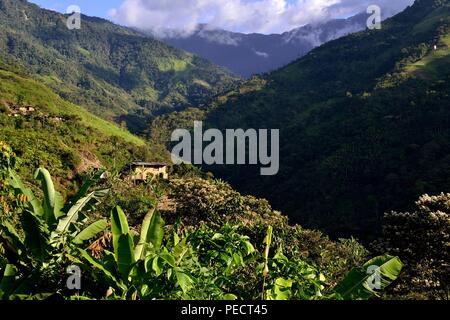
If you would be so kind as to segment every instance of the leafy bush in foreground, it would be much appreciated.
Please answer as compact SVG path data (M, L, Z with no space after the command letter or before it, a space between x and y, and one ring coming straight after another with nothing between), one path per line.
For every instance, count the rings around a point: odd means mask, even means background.
M405 272L401 281L394 292L412 297L424 299L449 299L450 295L450 194L443 193L437 196L423 195L416 203L416 211L403 213L392 212L385 215L383 242L376 247L380 251L386 251L400 256L405 263Z
M105 191L88 191L100 176L101 172L85 184L71 201L64 206L62 198L54 188L50 174L44 169L37 170L35 177L42 182L43 200L38 199L9 168L8 172L11 187L20 203L15 214L20 215L20 221L16 227L3 218L0 224L0 299L43 299L56 295L66 299L237 299L241 298L260 299L367 299L376 295L377 291L369 286L376 274L367 274L366 265L351 272L335 290L325 290L325 278L319 268L304 261L299 256L295 259L287 259L280 245L274 255L271 249L276 236L271 225L267 228L265 238L261 245L265 249L261 253L248 237L240 233L238 225L227 223L217 228L205 225L193 230L185 229L180 224L166 226L160 214L154 209L147 214L140 228L140 235L130 228L125 214L119 206L111 211L111 232L106 231L108 224L106 220L99 220L86 227L87 214L104 195ZM402 265L397 258L387 256L375 258L369 262L379 273L382 289L395 280L401 271ZM82 286L72 293L65 285L68 275L64 272L74 264L83 270ZM101 239L111 239L112 247L104 240L100 249L94 250L94 244L99 245L98 239L86 249L87 243L105 231Z

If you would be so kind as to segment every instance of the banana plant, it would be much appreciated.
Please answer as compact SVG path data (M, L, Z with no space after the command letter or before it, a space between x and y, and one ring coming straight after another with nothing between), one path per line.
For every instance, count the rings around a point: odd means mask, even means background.
M85 213L91 210L96 203L106 194L107 190L88 192L87 184L90 186L101 177L99 172L93 178L87 181L76 196L73 204L64 206L62 195L56 191L50 174L46 169L40 168L35 172L35 179L41 182L43 199L38 199L30 189L26 187L14 171L9 170L9 184L14 190L17 198L21 204L21 209L18 213L20 220L20 233L14 225L5 219L0 222L0 239L8 264L7 271L9 276L13 270L17 270L16 283L32 283L32 278L45 269L53 268L57 259L62 259L64 255L69 253L74 245L80 245L85 241L90 240L107 228L107 220L101 220L83 228L86 221ZM11 279L7 277L3 279Z
M170 249L163 245L164 231L164 222L159 213L154 209L149 212L144 219L138 241L135 245L134 237L129 227L126 216L120 207L116 207L111 212L111 224L113 252L104 251L104 256L102 260L97 259L89 254L86 250L79 249L82 257L103 274L110 283L116 298L123 299L132 298L130 299L146 298L157 285L150 287L150 283L163 275L173 283L178 285L183 292L187 292L192 286L195 280L180 266L189 249L186 238L180 239L175 233L173 243Z
M135 274L131 272L138 262L145 262L145 254L150 246L154 248L161 245L163 234L163 223L160 215L153 210L147 214L142 225L140 239L137 245L134 244L134 236L131 234L126 215L120 207L116 207L111 212L111 225L113 248L113 252L104 251L104 259L101 261L90 255L87 251L80 248L79 250L82 256L93 266L102 272L115 288L120 290L126 294Z
M101 175L101 171L97 173L94 177L86 182L69 205L64 206L63 199L60 193L56 191L50 174L45 168L39 168L35 174L35 178L41 182L44 196L42 200L38 199L29 188L26 188L18 176L12 171L10 171L10 182L15 191L17 196L23 200L23 211L21 214L21 225L25 234L24 242L18 241L17 232L8 222L0 224L0 229L10 236L13 235L15 246L20 248L26 246L38 260L42 261L49 255L52 245L59 243L65 243L68 237L79 244L92 238L107 228L107 222L105 219L95 222L89 226L82 230L81 228L86 221L86 217L83 213L90 211L93 207L101 198L105 196L108 190L101 190L88 193L88 188L85 186L90 186L98 180Z
M264 264L263 268L264 286L266 285L266 279L272 278L272 282L269 290L263 290L263 299L272 300L305 299L320 299L325 298L349 300L367 300L376 297L399 277L403 267L401 260L397 257L386 255L376 257L370 260L360 267L354 268L328 295L323 296L321 291L324 289L325 277L312 266L301 260L295 259L288 259L282 252L281 247L273 258L269 258L269 254L272 237L272 229L270 226L267 231L264 243L266 247L264 254Z

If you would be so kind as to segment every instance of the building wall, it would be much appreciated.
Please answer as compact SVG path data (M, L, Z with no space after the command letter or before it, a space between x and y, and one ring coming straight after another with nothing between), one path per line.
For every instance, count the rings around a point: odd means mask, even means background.
M138 167L134 169L134 174L132 177L133 180L141 181L145 181L146 180L152 176L160 176L164 179L168 179L168 172L167 167L155 168L142 167Z

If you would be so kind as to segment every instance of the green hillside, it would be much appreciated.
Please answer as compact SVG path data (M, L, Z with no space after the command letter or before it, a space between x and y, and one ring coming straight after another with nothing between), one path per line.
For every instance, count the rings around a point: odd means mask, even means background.
M383 29L358 33L327 44L282 69L236 86L236 80L208 63L100 19L84 17L83 30L71 32L64 28L64 17L21 1L0 0L0 121L0 300L121 300L144 301L171 300L227 300L250 301L283 300L374 300L447 299L450 295L450 193L446 193L450 185L450 74L449 65L450 5L448 0L418 0L411 8L383 23ZM190 165L171 166L168 179L159 179L160 172L139 183L120 170L132 160L169 161L166 147L172 129L192 126L193 120L205 120L206 126L222 128L280 128L280 173L274 177L260 177L260 167L208 167L200 169ZM124 121L140 132L144 120L163 113L146 128L151 144L103 118ZM312 228L326 229L333 238ZM109 175L95 169L104 166ZM264 314L253 309L251 315Z
M366 249L353 239L332 242L325 234L290 225L285 217L271 208L267 201L239 194L223 181L208 179L200 172L189 167L174 168L170 181L152 181L137 185L117 174L124 165L135 159L168 161L165 149L156 145L148 146L140 139L104 120L90 114L84 109L62 99L48 88L34 80L24 70L0 63L0 284L0 300L61 298L71 299L72 294L64 288L58 290L60 271L71 259L76 259L86 275L86 288L77 295L86 299L137 299L129 296L131 291L120 284L120 270L112 266L113 287L99 272L98 264L90 265L96 244L101 243L99 254L107 249L115 252L116 248L107 238L111 235L108 224L115 228L114 217L110 222L104 218L116 209L135 236L136 230L144 230L147 221L153 237L156 232L162 245L161 256L171 258L171 243L175 246L176 267L170 272L160 260L161 271L139 271L139 277L145 275L148 291L139 289L139 300L166 299L260 299L261 281L260 263L264 261L262 246L272 246L262 241L268 228L273 232L273 253L277 247L284 248L283 260L279 262L283 270L272 269L267 281L267 299L275 293L275 280L282 276L292 277L293 287L289 296L297 299L335 297L334 288L353 268L362 264L369 257ZM58 226L45 222L39 212L59 211L59 220L67 209L74 215L60 220ZM13 281L14 295L3 285L10 269L19 270ZM92 169L105 166L111 174L104 179L92 178ZM26 221L30 213L37 223L31 227L41 242L30 236ZM155 259L147 249L143 249L139 264ZM60 238L56 238L62 223L70 220L66 233ZM32 212L32 203L41 205L39 197L48 197L49 202L42 201L42 208ZM82 233L74 230L88 222L96 222ZM40 257L34 256L40 243L47 251ZM39 168L46 178L40 182L33 173ZM76 233L85 236L79 243L71 238ZM130 279L130 289L144 278ZM180 272L193 284L185 287ZM19 242L12 244L9 232L13 232ZM88 193L90 187L80 187L82 181L89 184L95 192ZM112 287L117 294L104 296L108 289ZM29 189L25 189L17 180L19 176ZM28 246L29 250L16 250L15 244L21 247ZM281 251L277 250L274 261L281 258ZM42 168L51 168L53 182L47 171ZM249 276L254 284L248 287ZM311 280L305 282L304 273ZM147 220L154 215L158 220ZM87 249L87 240L93 244ZM19 261L14 253L20 252ZM73 204L79 195L81 200ZM136 242L136 250L142 242ZM151 248L147 242L143 247Z
M436 50L431 51L430 53L421 59L416 62L409 65L405 68L406 72L412 73L416 77L427 79L431 78L432 80L438 79L443 75L450 73L450 35L444 35L438 42L436 46Z
M0 140L9 144L21 159L21 172L30 177L35 169L40 166L52 167L56 175L68 184L75 174L80 174L95 167L105 167L118 170L128 162L138 158L151 158L155 160L167 159L165 151L158 146L148 147L143 140L109 122L91 114L83 108L64 100L44 85L34 80L22 70L0 63Z
M275 207L286 213L295 221L307 226L321 228L335 235L357 235L366 238L379 233L383 212L395 209L408 209L410 204L423 193L433 194L448 190L450 179L450 152L449 67L450 6L448 1L421 0L398 15L384 22L381 30L360 32L331 42L313 51L303 58L260 79L253 79L241 89L229 92L200 115L191 113L180 117L186 125L186 119L205 119L209 127L230 128L280 128L280 173L273 177L260 177L259 167L227 166L208 168L229 181L241 191L268 198ZM151 129L152 138L168 137L161 131L164 122L171 129L179 125L167 116L157 120Z
M52 11L44 10L24 0L0 0L0 54L3 58L24 66L38 79L50 87L67 100L82 106L102 117L127 122L131 130L139 131L140 119L202 103L211 97L233 85L237 79L228 72L217 67L205 60L169 46L140 34L136 31L116 25L102 19L82 16L81 30L69 30L66 26L67 17Z

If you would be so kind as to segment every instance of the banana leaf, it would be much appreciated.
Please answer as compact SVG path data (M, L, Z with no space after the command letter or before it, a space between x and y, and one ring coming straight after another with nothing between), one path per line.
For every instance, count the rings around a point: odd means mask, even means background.
M75 244L81 244L85 241L91 240L106 229L108 225L108 223L106 219L102 219L93 223L86 228L77 235L73 240Z
M340 282L335 288L335 292L339 294L344 300L367 300L373 297L378 297L380 292L390 285L394 281L397 279L400 274L403 267L403 264L398 257L388 255L384 255L372 259L363 266L352 270L343 281Z
M135 250L135 254L136 260L140 260L145 258L145 247L150 244L157 250L159 250L161 246L164 235L164 222L160 214L153 209L148 213L144 219L141 229L141 233L139 242Z
M63 197L55 190L53 182L50 174L47 169L42 168L36 169L35 178L36 179L41 181L44 197L43 205L44 213L44 217L46 221L49 226L53 226L61 216L65 215L62 210L64 204Z

